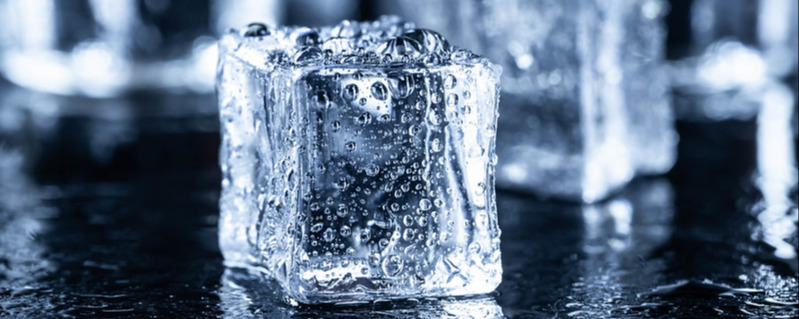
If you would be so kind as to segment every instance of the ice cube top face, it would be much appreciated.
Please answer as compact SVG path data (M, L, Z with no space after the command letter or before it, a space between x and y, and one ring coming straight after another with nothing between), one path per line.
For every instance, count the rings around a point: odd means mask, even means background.
M481 294L492 291L502 279L494 191L494 141L497 112L499 68L468 52L451 48L441 36L388 17L376 22L363 23L345 22L335 27L315 29L292 27L267 30L257 26L243 33L261 32L262 36L244 36L235 32L223 38L218 83L224 142L220 159L225 179L221 204L220 244L226 257L238 258L243 246L249 247L249 259L279 281L289 297L306 304L393 298Z

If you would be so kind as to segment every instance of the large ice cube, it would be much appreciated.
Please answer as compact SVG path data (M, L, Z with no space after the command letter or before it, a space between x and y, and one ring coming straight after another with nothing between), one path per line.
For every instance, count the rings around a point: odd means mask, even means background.
M393 298L477 294L492 291L501 279L499 239L494 199L494 142L500 68L469 52L450 47L438 33L416 28L395 18L383 18L376 22L343 22L336 26L317 29L290 27L271 29L254 23L242 34L232 33L222 37L218 81L222 142L220 162L224 177L221 202L220 244L228 266L255 266L277 280L289 296L303 303L312 303Z
M600 199L626 183L637 173L663 173L673 165L676 138L666 92L666 80L660 68L664 38L661 24L662 2L654 0L617 1L547 0L428 1L404 0L403 7L424 27L437 27L456 44L470 46L503 65L503 94L497 146L499 159L497 185L553 196L591 202Z

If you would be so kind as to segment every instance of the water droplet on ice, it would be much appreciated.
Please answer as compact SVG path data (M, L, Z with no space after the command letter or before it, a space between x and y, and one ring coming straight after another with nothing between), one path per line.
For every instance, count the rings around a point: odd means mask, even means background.
M324 231L323 235L323 239L327 242L330 242L334 240L335 236L335 232L332 228L328 228Z
M382 267L383 272L388 276L394 276L398 275L401 271L403 267L403 260L398 256L393 254L388 256L383 260Z
M431 141L431 148L433 152L437 152L441 151L442 147L440 140L437 138L436 138Z
M345 225L340 228L340 235L345 238L349 237L351 234L351 229L349 226ZM353 248L353 252L354 254L354 250ZM349 254L349 249L348 252Z
M389 83L389 87L393 95L398 98L404 98L411 94L415 85L412 75L400 75L395 77L389 77L388 81Z
M373 163L369 163L365 168L365 171L368 176L372 177L376 176L379 172L380 170L379 166Z
M270 34L269 28L264 24L262 23L251 23L247 25L244 35L246 37L266 36Z
M354 84L350 84L346 86L345 86L343 90L342 91L343 98L349 101L353 101L357 96L359 92L358 86Z
M357 122L362 125L365 125L370 123L372 119L372 115L370 113L366 112L364 112L357 118Z
M387 97L387 90L385 86L382 82L376 82L372 85L371 90L372 96L377 99L382 101L386 99Z
M458 95L454 94L449 94L447 97L446 102L448 106L453 107L457 105L458 103Z
M309 46L311 47L306 47L299 51L294 55L294 62L298 64L302 64L304 65L312 63L320 60L324 58L324 54L319 48L314 46Z
M446 76L444 80L444 87L448 89L452 89L456 86L457 82L457 81L454 75L450 74Z
M419 204L419 208L424 211L430 210L432 208L432 204L430 200L426 198L424 198L420 200Z
M379 45L376 51L379 54L385 56L392 56L397 57L401 56L416 57L422 53L419 42L414 39L407 37L401 36L399 37L393 38L386 41Z
M449 44L445 38L437 32L427 29L418 28L416 29L408 30L402 36L413 40L420 44L421 51L426 54L431 53L438 53L449 49Z
M340 217L346 217L348 214L348 207L344 204L339 204L337 209L336 214Z
M306 46L316 46L319 42L319 35L317 31L313 29L305 27L307 28L299 28L292 33L292 36L296 45L301 47Z

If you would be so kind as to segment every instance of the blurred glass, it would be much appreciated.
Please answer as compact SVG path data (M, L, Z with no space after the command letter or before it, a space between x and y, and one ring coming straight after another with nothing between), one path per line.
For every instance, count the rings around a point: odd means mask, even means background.
M215 35L226 28L256 20L274 24L282 18L281 2L273 0L260 1L186 0L0 0L0 38L4 47L0 60L0 72L14 83L38 90L61 94L73 94L97 97L108 97L131 91L153 89L187 90L198 92L210 92L213 88L216 59Z
M668 91L668 77L662 64L665 34L661 20L668 7L667 2L656 0L613 1L554 0L509 1L402 0L398 4L406 16L421 26L439 31L453 43L483 54L503 66L502 91L497 136L498 167L497 186L535 192L547 196L592 202L603 199L627 183L637 174L658 174L668 171L674 163L677 137L674 131Z
M799 27L797 23L799 9L797 0L695 0L690 9L691 40L691 56L673 63L671 75L677 97L685 96L695 102L689 103L677 103L675 110L678 117L683 119L706 120L749 119L757 115L760 103L755 101L771 82L797 73L797 56L799 52Z

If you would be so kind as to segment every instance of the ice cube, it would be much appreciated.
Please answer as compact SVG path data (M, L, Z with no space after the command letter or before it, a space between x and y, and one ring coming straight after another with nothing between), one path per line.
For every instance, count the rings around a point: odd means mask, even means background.
M549 0L523 1L437 1L405 0L402 5L423 27L436 26L455 44L474 46L475 50L500 63L504 69L502 81L503 91L497 137L498 166L497 185L545 195L591 202L601 199L628 182L637 173L663 173L673 165L676 136L672 127L672 118L666 93L666 80L660 68L664 37L661 22L664 2L656 0L617 1L571 1Z
M690 46L691 55L673 63L671 76L675 89L675 113L679 118L687 120L706 120L751 119L757 115L760 104L758 98L767 90L773 80L788 77L796 78L799 35L797 20L799 2L791 0L732 0L728 1L708 0L696 0L690 7L690 23L692 34Z
M241 35L235 32L222 37L218 81L222 144L219 161L224 175L221 201L220 244L228 266L254 266L277 280L290 297L302 303L316 303L391 298L479 294L494 290L501 278L499 236L494 199L494 142L500 68L467 51L449 47L445 39L433 31L417 29L393 16L373 22L343 22L335 26L315 29L303 27L270 28L259 24L250 25Z
M282 1L272 0L182 0L160 1L130 0L115 1L103 0L81 0L67 1L45 0L2 0L0 4L0 43L4 51L0 56L0 70L6 78L17 84L37 90L61 94L106 97L121 95L132 90L166 89L172 91L209 92L213 90L216 47L214 37L231 26L231 21L239 22L255 16L273 23L281 21Z

